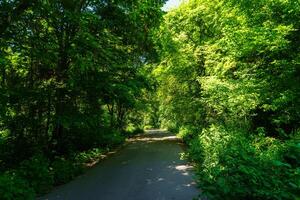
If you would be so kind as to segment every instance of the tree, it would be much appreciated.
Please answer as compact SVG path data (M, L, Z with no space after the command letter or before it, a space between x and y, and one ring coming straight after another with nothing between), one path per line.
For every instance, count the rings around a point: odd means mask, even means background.
M220 1L190 0L166 15L160 29L156 34L158 51L160 56L160 63L153 72L159 81L158 97L160 101L161 117L165 122L165 126L177 130L189 145L189 155L199 166L199 183L205 194L214 199L294 199L298 194L299 184L296 180L300 177L295 174L300 164L294 160L300 156L295 156L300 149L296 145L299 135L299 61L299 4L294 1L234 1ZM288 183L293 183L289 188Z
M13 150L4 160L8 165L15 164L38 151L42 151L51 156L68 154L73 151L93 147L90 143L83 147L80 143L80 137L83 137L82 133L106 137L117 129L121 131L126 128L128 113L135 109L140 93L146 86L145 80L140 72L144 64L153 60L153 45L150 37L153 28L157 26L162 15L161 6L164 1L90 1L57 0L53 1L2 1L0 8L3 20L2 24L1 53L1 115L0 120L1 130L9 133L8 137ZM15 160L9 164L8 156L18 155ZM110 113L112 117L110 121L105 118ZM107 130L110 125L111 131Z

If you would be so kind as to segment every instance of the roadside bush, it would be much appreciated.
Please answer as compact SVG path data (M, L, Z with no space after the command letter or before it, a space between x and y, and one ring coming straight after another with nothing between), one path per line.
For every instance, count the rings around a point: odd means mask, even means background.
M109 132L103 135L101 141L100 140L101 144L100 146L103 147L113 147L121 144L125 141L125 137L118 131L114 130L110 130Z
M83 168L82 163L77 163L73 161L69 160L67 160L64 158L56 158L53 162L51 166L52 166L52 169L54 177L54 184L57 185L63 184L73 179L77 176L83 172Z
M8 172L0 175L0 199L3 200L31 200L35 198L35 193L33 189L29 186L27 181L19 177L14 173L8 173Z
M94 148L88 151L82 152L81 152L75 155L75 162L81 164L90 162L96 159L100 156L105 152L105 150L97 148Z
M200 187L206 196L212 199L276 199L295 199L300 188L299 179L299 166L296 162L293 167L284 157L288 155L295 157L300 155L288 153L295 150L295 144L298 152L299 150L293 139L289 142L285 143L273 138L263 136L257 137L248 137L246 133L241 130L227 128L223 127L212 126L208 129L205 129L191 144L189 155L199 163L197 173Z
M154 127L150 125L145 125L143 129L146 130L153 129Z
M168 129L167 130L170 132L174 133L178 133L179 132L179 128L178 128L175 126L170 126L166 128Z
M197 128L190 126L184 126L179 129L179 133L176 135L181 138L187 143L191 142L191 140L197 136L199 130Z
M170 120L167 120L163 119L161 124L161 128L167 129L168 131L176 134L179 132L180 127L179 127L178 123L176 123Z
M144 130L143 129L139 127L135 127L134 125L130 125L123 131L123 135L126 137L130 137L134 136L138 134L144 133Z
M49 168L49 162L47 158L45 158L42 154L34 156L28 160L23 161L17 171L17 174L22 178L28 181L30 187L32 187L37 194L40 194L48 192L52 187L54 182L53 177L53 175Z
M77 132L75 132L71 139L71 143L74 145L74 149L77 151L86 151L93 148L103 147L114 146L122 143L125 139L121 134L120 132L116 130L112 130L111 128L107 128L103 127L102 129L96 130L80 130Z

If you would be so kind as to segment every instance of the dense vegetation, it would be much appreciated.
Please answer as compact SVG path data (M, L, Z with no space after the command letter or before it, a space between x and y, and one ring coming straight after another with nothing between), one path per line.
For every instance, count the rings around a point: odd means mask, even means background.
M164 0L1 0L0 5L0 199L33 199L38 195L48 192L53 186L67 182L82 172L84 164L100 158L102 153L122 143L126 137L146 127L163 127L179 133L188 145L186 156L197 165L197 181L204 195L212 199L299 199L300 193L300 2L292 0L190 0L179 7L165 14L161 10Z
M137 118L135 113L141 112L146 90L154 87L148 79L142 66L155 61L155 53L151 37L153 28L158 27L162 14L161 8L164 1L150 0L141 1L137 0L50 0L0 0L0 130L0 199L33 199L35 194L40 194L48 191L52 186L66 182L81 172L81 165L91 159L95 158L112 146L122 143L127 133L134 132L142 126L142 121Z
M160 113L162 126L178 132L190 146L187 156L197 164L198 183L205 195L213 199L298 199L300 194L300 44L300 1L287 0L191 0L166 15L160 29L156 34L157 42L157 47L161 60L160 64L152 71L159 83L157 94L160 104Z

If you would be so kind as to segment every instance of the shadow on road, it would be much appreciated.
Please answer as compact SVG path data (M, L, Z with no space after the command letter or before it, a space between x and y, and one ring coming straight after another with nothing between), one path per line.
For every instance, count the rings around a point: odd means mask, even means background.
M190 200L197 196L199 192L195 185L192 178L193 174L190 166L185 161L180 159L180 155L183 151L180 141L174 135L162 130L149 130L144 134L128 140L128 144L117 152L93 167L85 174L79 177L73 181L57 188L53 192L40 199L44 199L89 200Z

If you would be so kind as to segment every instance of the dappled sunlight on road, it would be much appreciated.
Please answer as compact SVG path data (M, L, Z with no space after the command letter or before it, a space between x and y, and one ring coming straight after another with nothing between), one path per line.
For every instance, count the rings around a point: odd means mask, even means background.
M133 141L180 141L180 139L175 136L167 136L165 137L156 137L158 138L152 137L139 137L131 138L126 141L128 141L132 142Z
M110 155L98 164L97 164L84 175L78 178L72 182L58 188L43 199L55 200L56 199L66 199L79 200L83 199L98 200L155 200L187 200L192 199L198 196L199 192L193 179L193 167L185 161L180 159L180 154L183 153L182 144L178 138L167 131L157 130L151 130L128 140L126 144L118 151Z
M147 130L146 133L138 135L134 137L127 140L128 142L143 141L176 141L180 141L182 140L175 135L165 130Z

